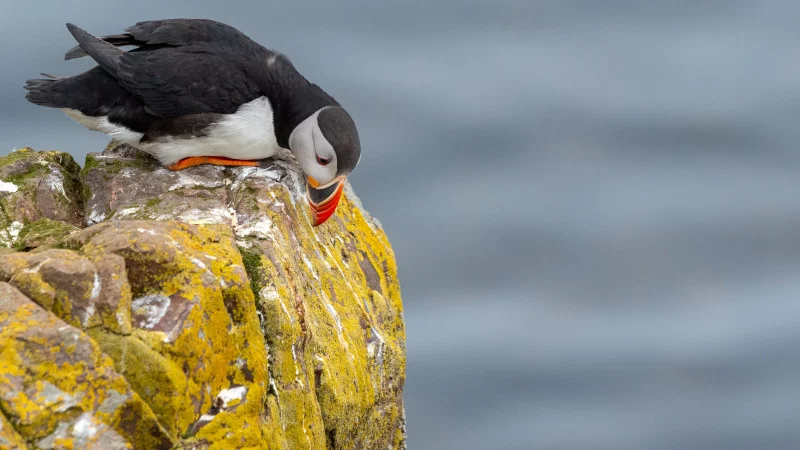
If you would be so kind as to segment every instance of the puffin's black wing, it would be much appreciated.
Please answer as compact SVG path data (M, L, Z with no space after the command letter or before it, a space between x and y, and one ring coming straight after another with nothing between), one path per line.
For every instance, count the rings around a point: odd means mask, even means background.
M111 35L102 37L102 40L118 47L133 45L140 46L145 44L144 42L136 40L132 35L126 33L126 34ZM65 60L69 60L87 56L86 52L78 46L75 46L65 54Z
M125 52L77 27L70 24L68 28L84 51L94 59L102 68L116 79L123 88L144 102L146 112L158 117L173 118L191 114L208 113L230 114L236 111L241 105L262 95L259 88L247 72L247 63L264 59L269 52L261 47L262 54L258 54L258 47L231 47L225 42L196 43L185 46L156 48L150 51Z
M116 77L124 88L143 100L149 113L161 117L178 117L183 115L209 112L227 114L233 113L243 104L260 96L260 90L253 80L238 67L228 62L215 48L205 45L160 49L152 52L134 53L127 53L121 58Z
M101 39L117 47L124 46L148 47L163 46L182 46L196 43L227 42L232 44L257 45L251 41L242 33L229 25L206 19L169 19L140 22L125 29L125 33L101 37ZM65 59L70 60L88 55L79 45L68 51L65 55Z

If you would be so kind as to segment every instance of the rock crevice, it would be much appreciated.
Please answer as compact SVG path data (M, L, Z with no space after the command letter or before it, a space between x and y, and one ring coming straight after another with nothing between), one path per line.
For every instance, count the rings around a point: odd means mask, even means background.
M264 161L261 167L233 168L202 166L172 173L130 147L110 145L102 154L90 154L82 171L67 154L23 149L0 159L0 416L0 448L258 448L281 449L324 448L406 448L402 395L405 373L405 341L401 299L393 253L380 224L365 212L349 186L337 212L323 227L313 228L306 211L301 173L291 159Z

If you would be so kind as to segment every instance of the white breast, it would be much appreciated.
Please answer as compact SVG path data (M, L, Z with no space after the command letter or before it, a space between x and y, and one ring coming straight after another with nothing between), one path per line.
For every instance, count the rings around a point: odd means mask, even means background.
M88 128L104 132L114 139L129 144L158 158L163 164L167 165L192 156L222 156L235 159L250 160L268 158L278 153L280 149L274 133L273 112L268 98L260 97L242 105L234 114L227 115L224 119L205 130L205 136L189 138L178 138L168 137L149 142L139 143L142 135L124 127L110 123L106 118L87 117L74 110L64 110L68 115Z

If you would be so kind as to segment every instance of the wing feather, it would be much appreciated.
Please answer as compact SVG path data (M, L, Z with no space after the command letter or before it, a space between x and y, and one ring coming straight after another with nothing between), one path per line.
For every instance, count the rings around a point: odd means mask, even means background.
M124 88L143 100L149 112L160 117L177 117L189 114L210 113L229 114L235 112L239 106L261 95L259 88L249 75L240 67L227 60L226 55L209 45L198 44L185 47L169 47L146 52L128 52L120 60L116 77Z
M234 112L243 104L264 94L247 71L265 59L271 52L260 46L232 46L229 41L194 42L183 46L161 46L142 51L126 52L94 36L74 25L68 24L68 28L78 42L81 49L89 55L127 91L141 100L147 113L162 118L173 118L185 115L206 113L229 114ZM151 32L156 33L162 26L155 26ZM168 24L167 29L175 29L174 24Z
M117 47L126 46L146 47L151 46L179 46L190 45L195 43L226 42L250 46L258 45L238 30L228 25L211 20L203 19L168 19L140 22L125 29L125 33L106 36L99 38ZM65 55L65 59L70 60L88 55L79 45L68 51Z

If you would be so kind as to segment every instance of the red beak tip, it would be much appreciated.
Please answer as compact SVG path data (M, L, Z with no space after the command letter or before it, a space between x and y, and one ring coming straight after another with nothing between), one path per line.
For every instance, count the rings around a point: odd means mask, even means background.
M340 183L335 192L327 199L318 204L313 203L309 197L308 201L312 214L312 223L315 227L320 225L327 221L335 212L342 194L343 188L343 183Z
M336 205L329 206L317 209L311 204L312 214L312 222L315 227L320 225L327 221L334 213L336 209Z
M341 195L336 195L327 203L321 206L308 202L312 213L312 222L315 227L320 225L327 221L335 212Z

